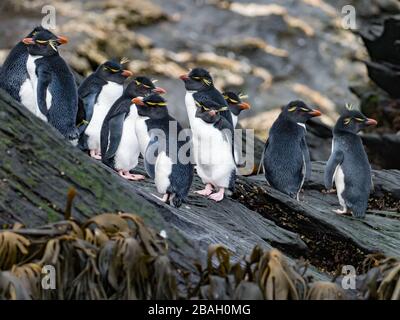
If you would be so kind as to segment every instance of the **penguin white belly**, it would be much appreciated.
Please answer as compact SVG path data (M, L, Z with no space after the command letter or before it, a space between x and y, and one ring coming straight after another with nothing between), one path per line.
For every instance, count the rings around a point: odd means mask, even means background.
M196 92L188 91L187 90L185 97L185 103L189 120L191 128L193 125L193 123L195 118L196 110L196 106L195 101L193 97L193 94Z
M37 107L35 96L33 89L31 80L29 78L24 81L20 88L19 94L21 101L22 104L31 112L35 115L36 115Z
M169 177L172 171L173 162L172 161L167 155L163 150L158 156L155 165L155 177L154 181L156 185L158 193L164 194L166 193L169 186L170 186L170 182Z
M140 147L140 151L143 157L145 157L145 153L149 142L150 142L150 138L147 127L146 122L145 123L146 119L145 117L141 117L137 116L135 128L137 137Z
M29 81L31 88L32 92L28 88L24 88L24 94L23 92L24 98L21 94L21 101L25 106L29 108L28 105L34 109L33 113L42 120L47 122L47 118L40 110L37 101L37 90L38 80L36 72L36 65L35 61L40 58L43 58L40 56L28 55L27 64L27 70L29 77L28 81ZM47 97L46 98L47 109L49 105L47 102ZM49 95L48 89L47 91L47 96ZM21 89L22 91L22 86Z
M342 169L340 165L338 165L335 170L334 177L335 184L340 205L344 208L347 208L343 197L343 193L345 189L344 174Z
M120 170L130 170L136 167L138 163L138 159L140 151L138 140L136 135L135 128L136 116L132 110L136 108L132 108L130 113L128 117L124 121L122 133L121 140L115 155L115 169Z
M197 172L204 183L210 183L215 186L228 188L232 171L236 170L236 168L232 153L232 148L229 142L221 131L213 127L213 125L204 123L201 119L195 118L194 123L193 137L194 155L196 163Z
M119 84L113 82L109 82L105 85L104 85L98 97L93 109L93 114L85 133L87 136L88 149L93 150L100 150L100 138L101 128L104 120L106 116L113 104L122 94L123 90L123 86Z
M234 113L231 113L232 119L233 127L235 130L238 120L238 116L233 114Z

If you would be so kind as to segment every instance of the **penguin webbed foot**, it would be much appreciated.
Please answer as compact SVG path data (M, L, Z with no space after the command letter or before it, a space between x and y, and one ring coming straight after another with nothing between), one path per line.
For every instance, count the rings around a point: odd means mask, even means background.
M202 190L200 190L194 191L194 193L205 196L208 196L212 194L213 190L213 186L210 184L206 184L205 188Z
M99 151L95 150L90 150L89 154L90 154L91 157L97 160L101 160L102 159L101 154Z
M351 216L351 212L348 209L345 208L341 209L335 209L332 211L339 215L344 215Z
M336 189L332 188L330 189L323 189L321 192L324 194L335 194L337 192Z
M143 180L146 178L142 175L136 174L132 174L128 171L120 170L118 172L121 177L128 180L135 181Z
M217 202L222 201L224 197L225 190L224 188L220 188L219 191L214 193L210 195L209 196L208 198Z

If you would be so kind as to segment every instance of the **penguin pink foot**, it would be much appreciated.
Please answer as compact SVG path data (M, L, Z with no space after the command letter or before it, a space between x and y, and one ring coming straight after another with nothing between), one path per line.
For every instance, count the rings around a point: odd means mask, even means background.
M339 215L348 215L351 213L345 208L343 209L336 209L332 211Z
M124 178L125 179L129 180L134 181L144 180L146 178L142 175L131 174L129 171L119 170L118 172L120 176Z
M195 191L194 193L205 196L209 196L212 193L213 189L213 188L211 184L206 184L205 188L202 190Z
M101 154L98 150L90 150L90 156L95 159L100 160L102 159Z
M169 195L170 196L167 192L162 198L157 196L153 194L150 194L159 200L165 203L167 203L169 199Z
M209 196L208 198L213 200L217 202L222 201L224 197L224 193L225 189L224 188L220 188L219 191L210 195Z

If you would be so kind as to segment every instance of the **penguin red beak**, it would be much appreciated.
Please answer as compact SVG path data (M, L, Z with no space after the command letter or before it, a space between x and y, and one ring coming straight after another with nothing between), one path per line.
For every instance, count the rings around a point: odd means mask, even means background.
M136 104L134 105L143 106L144 104L142 98L138 97L132 99L132 103Z
M310 115L314 117L320 116L323 114L318 110L312 110L308 112Z
M35 43L33 39L34 38L24 38L22 41L23 43L27 45L31 45Z
M185 81L189 80L189 76L187 74L183 74L185 75L181 75L179 78L183 81Z
M250 104L245 102L241 102L241 103L237 105L239 106L241 110L247 110L251 108L251 105Z
M63 44L67 44L69 41L67 37L62 36L58 36L57 38L57 42L61 45Z
M126 77L130 77L134 75L133 74L131 71L127 70L123 70L122 75L122 76Z
M167 92L166 90L160 87L157 87L153 89L152 92L160 94L166 94Z
M376 126L378 122L376 120L369 118L368 117L365 123L366 125L371 126Z

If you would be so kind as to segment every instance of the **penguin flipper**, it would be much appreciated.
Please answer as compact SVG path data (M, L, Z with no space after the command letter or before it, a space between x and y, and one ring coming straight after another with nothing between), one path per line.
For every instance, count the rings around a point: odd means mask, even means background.
M112 159L115 155L116 151L117 151L121 140L125 115L126 114L118 114L118 115L110 119L109 118L108 125L109 129L108 146L106 151L103 157L105 161Z
M343 152L339 150L334 150L329 159L326 166L324 176L324 181L325 187L327 190L332 189L333 185L333 180L334 176L337 166L341 164L343 162L344 156Z
M307 144L304 136L301 140L301 148L304 160L305 170L305 180L303 181L309 181L311 177L311 164L310 155Z
M47 91L51 78L50 74L44 70L39 69L38 77L37 94L37 103L40 111L43 115L47 117L48 113L48 108L46 100L47 92Z

